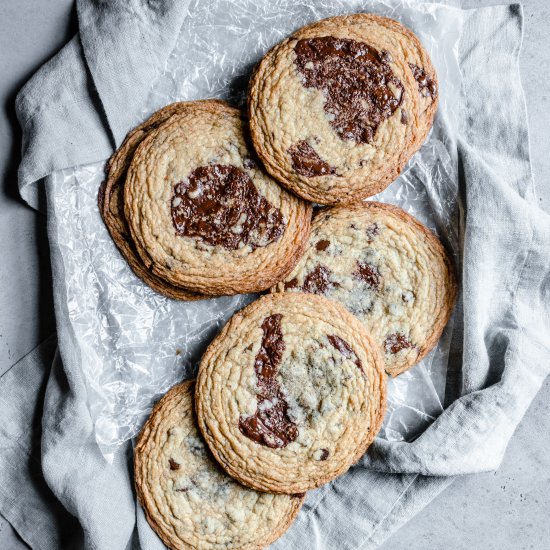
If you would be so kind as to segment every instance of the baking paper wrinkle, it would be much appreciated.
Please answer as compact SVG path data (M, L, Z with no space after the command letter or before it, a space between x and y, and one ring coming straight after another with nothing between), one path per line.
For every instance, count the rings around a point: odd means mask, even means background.
M110 461L119 445L136 435L156 400L178 381L193 376L203 351L232 314L255 299L252 294L186 303L171 300L154 292L135 276L114 245L97 209L97 192L105 174L103 163L56 172L53 178L53 198L60 222L57 231L65 269L69 318L81 351L82 368L88 391L88 401L98 443L105 457ZM460 26L450 9L438 4L395 3L322 0L314 3L285 0L221 0L208 2L192 1L175 47L152 90L136 125L163 105L176 101L216 97L244 107L250 73L262 54L297 28L328 16L365 11L396 18L416 32L431 56L439 77L440 104L434 127L423 149L415 155L402 176L374 199L399 205L438 234L458 264L458 228L456 138L460 77L456 55ZM388 382L388 410L380 436L390 441L413 440L442 412L449 349L453 323L452 319L434 350L417 366Z

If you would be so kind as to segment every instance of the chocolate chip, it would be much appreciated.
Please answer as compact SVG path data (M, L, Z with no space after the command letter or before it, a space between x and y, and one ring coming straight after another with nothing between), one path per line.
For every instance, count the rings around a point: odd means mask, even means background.
M372 242L377 235L379 234L380 230L379 226L375 221L374 223L369 225L366 230L367 237L369 242Z
M386 353L390 353L395 354L404 349L413 347L412 342L402 333L398 332L390 335L385 339L384 344L384 348Z
M340 337L336 335L327 335L327 337L332 346L339 351L342 355L348 359L352 359L355 363L358 368L362 370L362 366L361 362L352 348L345 340Z
M411 68L413 75L418 84L419 92L425 97L431 97L433 101L437 96L437 85L434 80L426 73L424 69L414 64L409 63L409 67Z
M314 177L319 176L332 175L336 173L335 169L322 159L315 150L311 147L307 141L302 140L290 147L288 151L291 157L292 167L295 172L306 177Z
M357 261L356 265L356 269L353 273L353 277L364 282L371 288L375 290L379 289L381 278L380 272L376 266L369 264L365 262L361 262Z
M289 281L284 283L284 290L296 288L298 287L298 279L295 277Z
M170 470L179 470L180 468L180 464L171 458L169 460Z
M319 251L325 251L328 247L330 245L330 241L325 239L321 240L319 240L316 244L316 250Z
M302 288L304 292L315 294L325 294L331 287L336 285L330 279L331 273L330 269L324 265L318 263L315 268L304 278L304 282Z

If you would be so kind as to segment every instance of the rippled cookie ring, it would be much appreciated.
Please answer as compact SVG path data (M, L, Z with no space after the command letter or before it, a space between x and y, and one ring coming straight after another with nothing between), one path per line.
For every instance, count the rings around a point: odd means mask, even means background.
M256 69L250 83L248 103L253 143L267 170L293 192L309 200L323 204L349 202L377 194L397 177L411 156L419 147L431 125L437 102L437 87L434 70L417 38L399 23L391 19L365 14L358 14L327 19L303 28L268 52Z
M401 209L391 205L368 201L357 205L332 207L320 210L314 218L308 249L285 283L279 283L273 291L305 292L323 295L342 304L362 322L377 344L384 359L388 374L396 376L418 362L434 347L450 317L455 302L457 289L450 259L437 237L418 221Z
M386 378L381 357L364 326L340 305L320 296L284 293L264 296L234 316L207 350L202 360L197 381L196 402L199 425L214 456L231 476L257 490L291 494L317 487L345 472L365 451L380 428L385 410L385 390Z
M245 124L240 111L220 101L193 102L193 107L175 114L146 136L137 148L128 169L124 190L124 211L134 245L145 266L156 276L172 285L206 295L218 295L260 291L280 280L290 271L302 254L310 229L311 207L282 188L259 166L245 139Z
M136 275L157 292L174 299L185 300L193 300L204 298L204 296L170 284L150 271L143 262L132 240L124 212L124 186L129 165L138 146L148 134L173 115L191 109L196 110L206 107L210 102L183 102L171 104L156 112L142 124L130 132L121 146L113 155L107 164L105 172L105 179L100 188L98 196L99 209L106 226L115 244Z
M195 417L193 396L194 382L186 382L171 389L154 408L138 439L134 458L136 491L150 525L170 549L260 549L270 544L285 532L298 514L303 501L303 495L276 495L257 492L241 485L225 474L211 455L199 432Z

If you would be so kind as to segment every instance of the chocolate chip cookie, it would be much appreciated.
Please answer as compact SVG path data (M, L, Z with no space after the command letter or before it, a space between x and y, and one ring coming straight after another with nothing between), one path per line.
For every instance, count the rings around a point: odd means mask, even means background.
M376 194L394 180L425 138L431 126L437 103L437 86L434 70L425 51L413 33L394 20L367 14L357 14L326 19L303 28L268 52L256 69L250 83L248 103L253 143L267 170L293 192L309 200L323 204L350 202Z
M259 549L268 545L285 532L297 515L303 502L303 495L276 495L257 492L241 485L225 474L211 455L199 432L194 411L193 394L194 382L185 382L169 391L155 407L140 435L135 450L135 482L137 495L144 509L148 522L167 546L173 549L191 548L212 549L224 548L235 549Z
M100 188L98 196L99 209L106 226L115 244L136 275L157 292L173 299L186 300L197 300L204 296L170 284L150 271L142 260L131 237L124 213L124 185L128 168L137 147L149 133L176 113L182 113L190 109L197 110L206 106L207 102L183 102L171 104L156 112L142 124L129 133L122 145L113 155L107 164L105 172L105 179Z
M338 303L316 295L283 293L264 296L235 315L208 348L201 362L197 382L196 403L199 426L214 456L231 476L257 490L291 494L317 487L345 472L365 451L380 428L385 410L385 394L386 378L379 352L363 325Z
M311 206L280 187L261 167L247 143L245 135L245 123L240 111L220 101L195 102L182 112L177 112L149 133L138 146L128 168L124 189L124 213L135 249L147 269L157 277L176 287L206 295L219 295L261 291L280 280L291 270L303 252L310 231Z
M386 372L395 377L422 359L436 344L451 314L455 301L457 289L450 259L436 236L414 218L396 206L368 201L352 205L321 209L314 218L308 249L286 282L277 284L273 291L304 292L323 295L342 304L360 320L372 336L385 360Z

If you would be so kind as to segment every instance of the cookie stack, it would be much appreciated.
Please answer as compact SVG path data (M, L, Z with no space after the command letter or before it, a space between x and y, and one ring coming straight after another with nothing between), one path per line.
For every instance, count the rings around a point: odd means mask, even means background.
M309 235L311 218L311 205L282 188L262 167L245 137L245 122L240 111L218 99L171 104L158 112L129 134L122 146L110 159L99 195L100 211L115 243L136 274L155 290L173 299L194 300L212 296L262 291L284 278L302 255Z
M343 474L367 449L383 423L386 373L396 376L420 361L434 346L450 316L457 292L450 259L436 236L400 208L363 199L381 191L395 179L429 133L437 106L438 92L435 71L418 38L395 20L364 14L326 19L301 29L266 53L249 82L248 122L239 111L216 99L168 105L131 133L109 162L99 197L100 210L113 239L136 274L155 290L173 299L194 300L216 295L271 291L234 316L206 350L196 381L175 386L155 407L140 436L135 452L136 489L150 524L170 548L262 548L282 534L297 515L306 492ZM325 205L312 216L312 203Z

